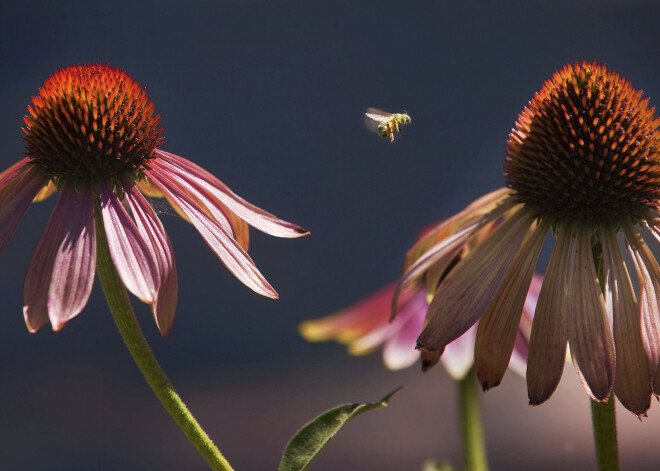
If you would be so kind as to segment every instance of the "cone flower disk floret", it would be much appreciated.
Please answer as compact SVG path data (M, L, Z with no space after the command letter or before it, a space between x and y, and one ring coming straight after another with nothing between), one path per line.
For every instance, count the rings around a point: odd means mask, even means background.
M95 212L100 211L113 263L128 290L151 307L161 335L167 335L172 325L177 302L177 275L171 243L158 217L145 197L164 197L175 210L195 227L216 255L239 280L258 293L275 299L278 295L256 267L248 254L248 225L277 237L297 237L308 234L303 228L279 219L240 198L218 179L192 162L157 148L163 141L159 120L144 90L122 70L103 65L66 67L47 78L24 119L26 157L0 174L0 251L6 247L32 201L40 201L56 191L61 193L29 266L24 289L24 315L28 329L33 333L49 321L56 331L83 309L90 295L96 267Z
M474 361L484 390L499 384L512 351L523 305L546 235L554 234L554 246L535 310L526 375L530 404L540 404L549 398L561 379L568 345L578 376L588 394L596 401L606 401L612 390L623 405L639 417L646 414L652 394L660 395L660 266L641 234L660 240L658 209L660 190L660 120L654 116L655 109L622 77L598 64L585 62L565 67L548 80L521 114L508 140L504 170L507 187L486 195L449 220L453 234L438 240L437 233L447 229L442 225L413 246L408 255L405 272L396 291L408 290L420 276L444 271L466 244L471 243L482 228L496 220L500 225L454 266L435 289L427 314L427 324L416 343L423 352L440 352L478 321ZM633 262L625 263L618 235L622 238ZM629 267L636 271L636 291L629 273Z

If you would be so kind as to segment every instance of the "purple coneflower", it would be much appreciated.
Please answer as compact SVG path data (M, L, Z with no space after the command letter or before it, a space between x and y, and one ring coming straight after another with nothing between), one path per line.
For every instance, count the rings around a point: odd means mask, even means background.
M452 378L458 381L464 379L474 362L474 348L476 332L476 325L447 345L442 357L433 352L416 350L416 340L423 329L428 306L428 296L435 290L430 288L431 283L437 285L438 279L429 271L399 296L397 300L398 305L397 316L391 320L391 305L397 284L392 283L352 305L326 317L303 322L298 330L306 340L315 342L335 339L346 346L350 355L368 354L383 344L383 362L388 369L397 370L411 366L421 357L422 367L425 371L435 365L439 359ZM532 318L542 281L541 275L535 275L522 310L522 315L509 368L524 377ZM456 226L456 221L449 221L439 224L434 232L436 240L451 235ZM468 254L472 247L466 245L456 257L460 259ZM486 227L482 234L492 231L492 227ZM441 225L444 229L438 230Z
M522 306L544 241L550 232L556 239L537 304L531 334L527 376L530 404L539 404L548 399L560 382L568 343L576 370L586 391L595 401L606 401L612 389L623 405L637 415L646 414L652 393L660 394L660 268L641 234L645 233L660 240L658 210L660 191L660 124L648 102L626 79L598 64L584 63L566 67L552 77L522 112L508 140L504 172L507 187L486 195L454 218L459 222L452 235L436 242L432 233L410 250L415 255L398 287L402 290L425 272L443 270L483 226L498 220L499 226L453 267L435 291L427 315L428 323L418 340L418 347L427 352L439 352L479 321L475 351L476 370L484 389L499 384L515 341ZM638 302L618 238L624 240L637 276Z
M157 148L163 141L159 115L154 115L154 105L141 87L122 70L103 65L73 66L59 71L47 79L25 118L27 156L0 175L0 251L6 247L31 202L43 199L58 190L61 194L30 263L24 287L24 318L31 333L50 321L54 330L58 330L83 309L91 292L96 266L95 211L100 211L113 263L127 289L144 302L150 304L161 335L167 335L172 325L177 301L177 277L172 247L163 226L145 197L164 197L179 214L193 224L212 250L237 278L259 294L277 299L277 294L256 267L248 254L248 224L266 233L281 237L298 237L308 233L296 225L283 221L243 200L210 173L185 159Z

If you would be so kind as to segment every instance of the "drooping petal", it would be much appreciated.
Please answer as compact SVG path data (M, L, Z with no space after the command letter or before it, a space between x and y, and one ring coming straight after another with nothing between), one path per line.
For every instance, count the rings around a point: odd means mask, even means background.
M606 401L613 386L615 367L614 346L603 298L594 264L591 243L591 228L580 225L576 229L576 236L572 257L572 265L569 271L568 288L568 304L567 308L570 350L575 364L585 381L584 388L596 401Z
M111 183L99 183L99 195L104 227L106 234L110 253L117 272L127 289L145 303L152 304L156 298L156 288L160 283L160 275L158 267L147 245L135 224L115 193Z
M341 343L348 344L348 352L353 355L360 355L368 353L383 344L383 359L386 366L393 371L407 367L419 359L420 354L415 348L415 340L421 331L428 305L423 287L417 286L405 292L400 298L400 314L393 322L389 322L390 301L396 284L391 283L364 299L336 313L324 317L303 322L299 327L300 334L308 341L336 340Z
M660 395L660 270L660 266L647 245L637 231L625 224L622 225L636 269L639 286L640 297L639 304L640 311L643 343L647 354L649 370L652 380L653 394Z
M511 190L507 188L500 188L476 200L459 213L439 223L434 227L429 229L407 252L404 264L404 271L407 271L410 266L433 246L464 226L474 219L489 214L498 206L503 204L507 201L507 197L511 194Z
M224 183L208 172L195 164L179 156L157 149L156 153L161 159L154 159L154 165L162 166L172 172L176 172L180 176L197 179L198 183L216 196L227 208L249 224L258 229L273 236L292 238L307 235L308 231L294 224L284 221L244 200L230 190Z
M54 330L58 330L69 320L77 315L84 308L91 292L96 265L96 245L93 203L94 194L90 187L83 187L77 192L70 183L64 187L30 263L24 288L24 316L29 330L33 332L45 324L49 317Z
M134 217L137 228L149 251L149 256L156 261L159 272L159 278L160 283L156 288L156 298L151 306L157 325L162 336L168 336L174 319L178 297L178 280L173 250L168 236L161 222L149 204L136 187L125 183L122 187L129 207Z
M515 256L506 274L502 285L495 298L478 324L475 348L475 365L480 385L486 390L499 384L508 367L518 332L524 305L537 261L549 228L547 223L541 222L538 226L532 229L523 242Z
M301 323L299 327L299 332L307 341L316 342L334 339L341 343L350 343L374 330L388 326L389 308L395 284L391 283L365 298L337 312L321 318L309 320Z
M240 246L233 237L227 234L221 225L214 219L209 216L204 209L199 207L195 199L183 191L179 190L177 186L164 175L159 172L153 167L149 174L152 180L166 196L176 203L187 216L209 246L231 272L242 282L257 293L273 298L279 297L276 292L259 271L250 257Z
M248 251L249 243L249 228L247 223L230 210L210 191L200 181L185 173L174 171L168 164L160 165L157 161L155 166L161 174L165 175L169 181L176 181L179 188L184 191L197 200L199 206L205 208L208 213L221 225L228 234L232 234L244 250ZM177 212L186 214L174 202L173 206ZM171 199L168 199L171 205L173 203Z
M436 273L441 272L451 263L462 248L463 244L476 232L504 214L513 204L511 200L501 201L499 206L489 213L485 214L478 213L471 216L466 215L462 221L453 225L444 226L448 231L443 238L412 262L404 272L392 298L392 319L396 316L399 294L433 266Z
M8 169L0 175L0 253L4 250L12 238L34 197L47 182L47 177L41 175L35 167L31 165L25 159Z
M440 360L447 372L454 380L459 381L465 378L465 377L474 363L474 349L477 330L477 325L475 324L462 335L458 338L448 344L445 348Z
M421 349L420 352L420 357L422 365L422 371L426 372L432 368L441 359L444 352L444 349L437 350L433 351ZM455 341L461 340L460 338ZM473 348L471 350L473 353Z
M531 216L523 209L518 209L475 249L456 265L438 287L427 314L428 324L418 339L418 346L430 350L439 350L468 330L484 313L497 294L512 260L532 222Z
M651 392L651 381L648 362L642 339L641 319L631 281L624 261L620 252L615 231L604 231L603 239L604 268L606 277L607 305L611 307L616 358L616 365L614 385L614 391L621 404L637 416L645 415L650 406Z
M537 405L546 401L553 393L560 381L566 359L566 351L568 338L567 315L567 291L566 287L568 271L569 252L571 244L570 227L563 230L559 229L556 235L557 240L551 256L538 298L531 331L526 375L530 405Z

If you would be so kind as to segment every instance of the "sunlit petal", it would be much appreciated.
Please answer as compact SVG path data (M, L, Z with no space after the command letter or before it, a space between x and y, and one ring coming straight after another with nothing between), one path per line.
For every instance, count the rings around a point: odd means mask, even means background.
M23 160L4 172L0 178L0 253L4 250L12 238L36 194L43 188L48 179L39 173L36 168L28 164Z
M93 205L93 191L88 187L80 189L78 193L69 185L64 188L31 261L24 288L24 315L29 330L33 332L46 323L49 317L54 330L58 330L69 320L77 315L87 303L92 287L96 264L96 246Z
M184 192L180 191L176 185L168 180L166 176L159 173L155 168L150 173L152 180L168 198L172 199L186 214L192 223L209 246L225 265L239 280L259 294L273 298L278 298L277 293L258 270L249 256L231 236L227 234L220 224L208 215L204 209L199 207L194 199Z
M137 188L124 184L123 189L126 200L135 220L137 228L149 251L149 256L156 262L159 272L158 279L160 283L156 288L156 298L152 304L152 308L157 325L163 337L169 334L174 318L178 297L178 280L173 250L169 238L156 214Z
M157 153L162 160L158 163L182 177L193 178L197 180L199 184L215 195L227 208L249 224L262 231L271 235L281 237L300 237L309 233L297 225L284 221L244 200L231 191L225 184L208 172L195 164L179 156L157 149Z
M109 250L118 273L122 281L128 290L143 301L150 304L156 300L156 287L160 282L160 274L156 262L151 256L150 250L135 224L115 193L110 184L99 184L99 195L104 226L107 237Z

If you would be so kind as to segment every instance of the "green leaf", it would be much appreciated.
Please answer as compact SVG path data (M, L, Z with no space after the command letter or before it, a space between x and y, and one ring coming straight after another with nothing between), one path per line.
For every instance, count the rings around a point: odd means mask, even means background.
M361 413L380 408L386 407L390 398L402 388L400 387L387 395L380 402L363 404L343 404L323 413L301 428L295 436L291 439L286 448L279 466L279 471L302 471L307 470L309 466L321 451L348 421Z

